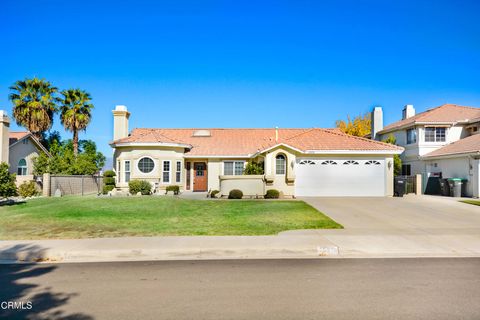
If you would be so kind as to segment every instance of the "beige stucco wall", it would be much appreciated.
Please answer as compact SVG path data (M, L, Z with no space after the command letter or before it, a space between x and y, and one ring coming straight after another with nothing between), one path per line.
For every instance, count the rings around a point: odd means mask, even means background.
M27 175L33 175L33 159L39 156L40 152L38 148L32 139L28 138L21 141L10 147L9 154L9 162L10 166L9 171L12 173L17 173L18 163L23 158L27 161Z
M443 178L461 178L468 179L466 191L468 197L478 197L478 173L475 167L476 165L478 169L478 160L467 156L458 156L460 157L442 159L430 160L425 161L426 165L426 172L428 177L433 173L437 173L441 172Z
M117 180L117 187L124 188L128 188L128 184L125 180L125 161L130 160L130 180L137 179L144 180L154 183L158 183L160 189L164 189L169 185L178 185L183 187L185 179L185 166L183 156L183 148L164 147L160 150L154 147L126 147L116 148L113 160L114 169L117 173L116 182ZM154 162L154 168L152 172L148 173L142 173L138 168L138 161L144 157L150 157ZM164 183L162 178L163 174L163 161L170 161L170 183ZM175 181L176 161L181 161L182 174L180 183ZM118 175L118 163L120 160L120 175Z
M265 185L263 180L264 176L262 175L244 175L240 176L220 176L220 190L220 196L228 196L229 192L234 189L238 189L242 191L244 196L263 196L265 193Z
M267 183L266 190L275 189L281 192L285 196L294 196L294 188L295 172L294 172L296 157L296 152L288 148L281 146L279 146L265 153L265 174L267 177ZM276 175L276 163L275 159L278 154L283 154L286 158L286 175Z

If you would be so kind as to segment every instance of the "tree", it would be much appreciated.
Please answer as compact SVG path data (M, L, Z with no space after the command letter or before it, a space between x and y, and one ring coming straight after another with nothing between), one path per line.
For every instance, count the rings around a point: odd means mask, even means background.
M17 194L17 190L15 182L16 181L15 174L10 174L9 171L9 167L7 163L2 162L0 165L0 196L1 198L5 198L18 195Z
M336 127L340 129L344 133L356 136L363 137L371 133L371 117L370 113L365 113L363 116L361 115L355 117L352 122L350 115L347 115L347 121L341 120L336 120Z
M395 153L394 158L394 175L396 176L401 175L402 171L402 161L399 155ZM394 135L392 134L390 134L387 138L383 140L383 142L391 144L396 145L396 139Z
M9 98L13 104L13 117L17 124L27 128L36 137L41 141L42 133L50 129L53 123L53 114L57 111L56 104L58 100L56 96L58 89L49 82L43 79L40 79L36 78L16 81L10 88L11 92Z
M62 97L60 100L60 116L61 122L65 129L73 133L73 150L75 158L78 154L79 144L78 132L81 130L86 130L86 128L90 122L91 118L91 112L94 107L90 102L91 98L90 94L85 91L78 89L69 89L61 91Z
M264 173L264 163L262 162L259 163L255 162L248 162L243 173L245 175L263 175Z

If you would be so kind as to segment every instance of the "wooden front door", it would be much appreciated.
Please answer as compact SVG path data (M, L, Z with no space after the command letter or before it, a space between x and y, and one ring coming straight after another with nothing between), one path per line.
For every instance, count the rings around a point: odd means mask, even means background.
M195 162L194 164L194 168L193 191L207 191L207 167L205 162Z

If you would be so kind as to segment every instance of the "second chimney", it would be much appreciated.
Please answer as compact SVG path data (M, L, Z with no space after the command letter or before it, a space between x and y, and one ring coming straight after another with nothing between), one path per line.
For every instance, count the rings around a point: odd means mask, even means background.
M413 116L415 116L415 110L413 106L414 105L405 105L405 106L402 112L402 120L408 119L409 118Z
M115 109L116 110L111 111L113 112L114 121L113 130L114 128L113 136L113 141L127 137L129 133L128 128L128 121L130 114L128 111L126 106L121 105L117 105Z
M379 140L379 136L376 134L380 131L383 130L383 112L382 107L378 106L377 105L372 112L371 117L371 139L375 140Z

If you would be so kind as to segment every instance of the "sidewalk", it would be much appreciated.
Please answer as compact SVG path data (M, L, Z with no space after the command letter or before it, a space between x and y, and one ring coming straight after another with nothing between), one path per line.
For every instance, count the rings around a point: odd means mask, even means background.
M315 258L321 256L336 256L339 248L323 237L316 235L296 235L294 236L203 236L181 237L137 237L58 240L36 240L0 241L0 263L23 262L87 262L120 261L164 260L225 259L264 259L287 258Z

